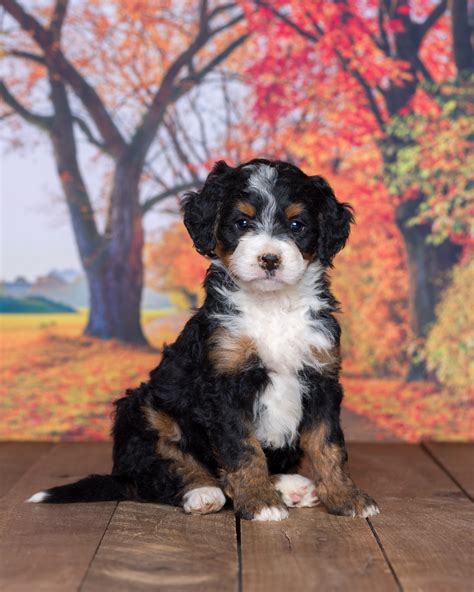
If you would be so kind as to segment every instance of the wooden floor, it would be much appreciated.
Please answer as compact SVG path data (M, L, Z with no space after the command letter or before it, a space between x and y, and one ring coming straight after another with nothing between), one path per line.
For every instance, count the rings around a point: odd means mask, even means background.
M322 508L290 510L290 519L277 523L238 522L230 511L201 517L184 515L180 509L158 505L114 502L60 506L27 504L23 501L33 493L59 483L65 483L89 473L109 471L110 465L110 445L102 443L65 444L29 443L2 443L0 447L1 478L0 483L0 589L5 592L132 591L138 590L169 591L179 590L273 592L345 590L382 592L394 590L445 592L473 589L473 500L474 493L473 446L466 444L428 444L421 446L398 444L349 444L351 472L357 483L375 497L381 507L381 516L367 520L329 516Z

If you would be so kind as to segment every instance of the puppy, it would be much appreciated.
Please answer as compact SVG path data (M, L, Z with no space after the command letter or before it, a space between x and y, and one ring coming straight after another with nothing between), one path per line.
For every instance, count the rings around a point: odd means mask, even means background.
M332 514L367 517L380 512L374 500L355 486L346 469L347 456L339 417L343 391L339 381L340 363L340 327L333 315L338 305L331 292L326 270L347 239L353 218L350 206L338 202L328 183L321 176L308 176L294 166L285 162L256 159L233 169L221 160L214 167L201 191L186 194L183 204L184 222L199 253L211 259L205 282L206 298L203 305L188 322L175 343L165 349L160 365L150 373L149 381L116 402L112 475L93 475L72 484L53 488L36 494L28 501L54 503L118 500L133 500L181 505L187 513L205 514L219 511L230 497L236 514L245 519L266 521L286 519L289 507L312 507L320 500Z

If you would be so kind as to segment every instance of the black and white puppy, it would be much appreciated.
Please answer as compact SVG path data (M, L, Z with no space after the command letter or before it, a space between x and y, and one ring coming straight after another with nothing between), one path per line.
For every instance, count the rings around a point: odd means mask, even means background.
M187 513L219 512L229 497L238 516L255 520L280 520L288 517L287 507L312 507L320 500L333 514L367 517L380 512L374 500L356 487L347 472L347 456L339 417L343 391L339 382L340 360L339 350L340 328L333 315L337 308L325 271L348 238L352 216L350 206L338 202L328 183L320 176L309 176L286 162L257 159L232 169L223 160L215 165L200 192L186 194L183 205L184 221L198 252L212 260L205 280L206 298L204 304L188 322L175 343L165 349L160 365L152 371L148 382L131 391L116 403L112 476L93 475L74 483L35 494L29 501L52 503L117 500L133 500L181 505Z

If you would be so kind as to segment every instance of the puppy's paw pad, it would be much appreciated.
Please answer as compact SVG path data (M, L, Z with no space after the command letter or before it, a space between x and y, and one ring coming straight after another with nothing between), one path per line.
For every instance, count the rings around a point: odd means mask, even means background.
M263 508L254 514L252 520L257 521L280 521L286 519L288 516L288 510L282 506L264 506Z
M304 476L297 474L283 474L277 476L274 482L275 488L280 494L285 505L289 507L313 507L319 504L319 502L314 482Z
M217 512L225 505L226 499L222 490L217 487L207 486L194 489L186 493L183 497L183 508L185 513L202 514Z

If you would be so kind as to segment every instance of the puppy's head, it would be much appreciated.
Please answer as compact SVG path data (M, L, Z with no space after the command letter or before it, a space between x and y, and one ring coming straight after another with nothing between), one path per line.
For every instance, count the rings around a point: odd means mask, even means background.
M350 206L338 202L329 184L321 176L308 176L295 166L285 162L256 159L235 168L229 167L223 160L216 163L201 191L188 193L183 202L184 222L199 253L212 257L218 257L236 280L258 290L267 291L276 290L295 284L301 280L310 262L318 260L325 266L329 266L337 252L342 249L348 237L353 216Z

